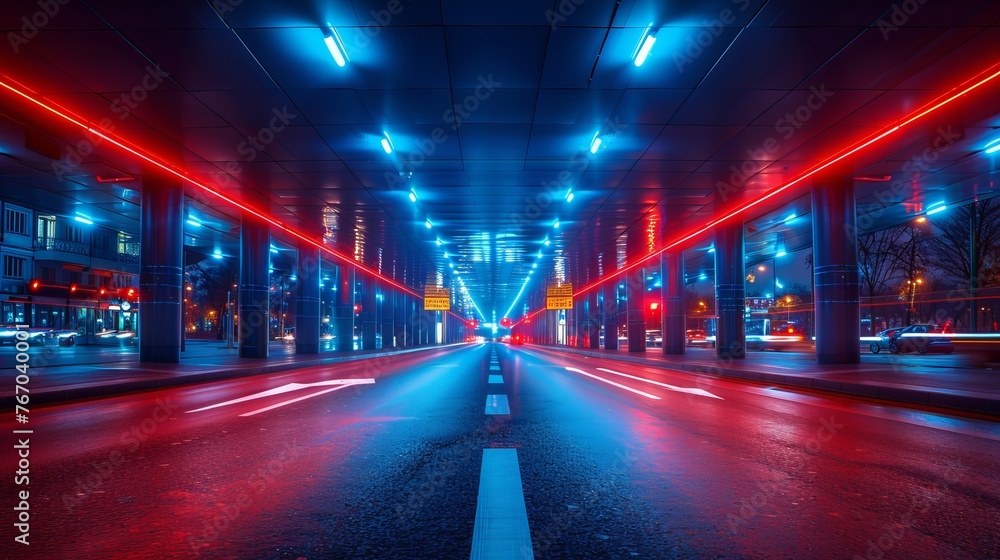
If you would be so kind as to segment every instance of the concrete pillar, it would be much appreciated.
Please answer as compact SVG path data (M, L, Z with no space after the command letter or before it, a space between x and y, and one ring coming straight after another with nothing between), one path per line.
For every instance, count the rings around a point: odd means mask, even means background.
M407 318L406 311L407 301L410 296L401 292L397 292L394 297L393 306L395 337L395 344L397 348L400 348L412 346L407 327Z
M268 224L245 212L241 220L239 311L238 325L239 343L239 354L241 358L268 358L270 323L269 301L270 297L270 230Z
M860 363L860 288L856 233L855 191L853 181L848 180L814 182L812 189L813 241L816 354L818 363Z
M347 264L338 264L337 269L337 287L334 311L336 350L345 352L354 350L354 340L353 342L355 318L354 306L355 302L355 268Z
M660 264L663 299L661 308L663 345L661 350L665 354L685 354L686 340L685 293L684 280L683 257L682 251L671 251L661 254Z
M298 246L296 267L295 318L295 348L296 354L317 354L320 350L321 318L321 291L322 275L320 250L316 247L301 241Z
M613 279L607 283L603 287L604 341L604 346L606 350L618 350L618 328L619 322L618 279Z
M387 349L396 347L395 338L396 333L395 326L395 317L394 306L397 295L394 289L386 289L382 294L381 308L382 326L381 324L382 342L382 348Z
M367 350L372 350L376 348L379 328L378 319L379 319L378 300L378 282L373 278L365 276L361 282L362 290L360 301L362 307L360 317L361 321L360 348Z
M718 357L730 359L740 359L745 357L745 277L744 227L741 218L736 219L715 228L715 246L716 306L718 313L716 340L716 353Z
M140 219L140 268L138 318L139 358L141 362L168 363L178 363L183 332L182 316L183 294L183 189L179 180L152 174L145 179L141 196Z
M597 291L593 291L585 296L585 311L587 319L586 328L587 347L591 349L600 349L600 335L601 317L599 299L599 295Z

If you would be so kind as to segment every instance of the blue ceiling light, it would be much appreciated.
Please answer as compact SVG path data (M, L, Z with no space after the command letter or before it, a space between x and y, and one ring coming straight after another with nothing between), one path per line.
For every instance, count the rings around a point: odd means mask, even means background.
M715 248L713 247L709 247L707 251L709 253L713 253L715 252Z
M443 252L445 253L443 255L445 259L449 258L449 256L447 252Z
M782 251L778 251L775 255L775 257L783 257L787 255L787 252L783 250Z
M188 224L194 227L201 227L202 223L196 218L192 217L188 217L186 221Z
M387 132L383 132L383 137L381 140L381 145L386 154L392 154L394 149L392 141Z
M557 229L560 227L560 223L559 219L556 219L553 224L553 228L556 229Z
M433 225L429 218L425 222L425 227L429 229L433 227Z
M656 40L655 32L651 32L648 26L646 31L641 39L634 59L634 63L636 67L641 67L646 60Z
M412 188L408 194L408 196L409 200L414 203L417 201L417 196L414 190Z
M441 246L443 244L440 238L437 238L436 240L436 244L437 246Z
M551 242L547 237L543 242L545 246L548 246L552 243Z
M449 268L454 268L454 263L449 262Z
M224 258L222 253L218 250L216 250L213 254L212 256L217 259L221 259Z
M344 67L349 59L346 52L343 41L334 27L328 27L328 33L324 33L324 40L329 50L337 65L341 67Z
M79 214L74 217L75 222L76 221L87 225L93 225L93 222L91 218L85 215Z
M926 215L931 215L936 214L943 211L947 209L947 205L943 202L939 202L934 204L930 206L926 212Z
M788 224L793 221L797 218L797 214L793 213L784 219L784 224Z
M984 150L984 154L992 154L996 152L1000 151L1000 137L987 144Z
M699 280L707 280L708 278L707 274L705 273L701 273L698 277Z
M602 143L602 139L599 137L600 131L595 133L595 134L590 144L590 153L595 154L599 149Z
M537 269L537 263L533 263L532 266L533 269Z
M543 255L541 250L539 250L538 255L539 260Z
M566 202L572 202L575 196L575 195L571 189L567 194L565 198Z

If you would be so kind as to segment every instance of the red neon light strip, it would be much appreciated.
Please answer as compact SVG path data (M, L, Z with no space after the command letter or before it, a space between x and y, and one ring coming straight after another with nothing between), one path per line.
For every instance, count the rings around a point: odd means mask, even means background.
M852 155L897 132L904 127L949 104L1000 76L1000 70L993 70L999 65L995 64L958 86L958 91L945 94L912 113L896 124L866 140L860 142L820 164L787 183L750 202L737 207L720 218L714 219L692 232L674 240L662 248L648 255L641 260L616 271L581 288L573 294L574 297L581 295L604 283L641 265L660 254L703 234L718 225L800 183ZM971 82L971 86L962 86ZM978 78L986 73L986 77Z
M74 117L64 113L36 99L0 79L0 85L13 93L72 124L77 126L94 135L99 137L180 179L187 182L213 196L239 208L278 228L288 234L340 260L353 266L367 274L419 299L423 299L421 295L344 255L328 247L323 243L312 239L289 227L262 211L242 203L233 198L213 189L197 180L136 148L131 147L125 142L102 132Z

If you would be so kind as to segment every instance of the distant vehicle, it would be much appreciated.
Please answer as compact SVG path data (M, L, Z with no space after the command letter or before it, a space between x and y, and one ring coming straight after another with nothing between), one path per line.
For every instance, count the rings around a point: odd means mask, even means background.
M120 330L99 331L96 335L97 344L103 346L119 347L130 346L136 343L135 331Z
M661 330L646 330L646 347L662 347L663 344Z
M875 336L877 340L872 341L869 346L871 353L876 354L883 350L890 350L889 344L890 338L901 328L897 327L888 329L878 332Z
M942 334L942 330L933 325L914 324L901 329L892 335L889 340L889 349L891 353L905 353L911 351L915 351L920 354L935 353L951 354L955 349L950 338L941 336L935 338L934 334Z
M690 329L686 331L685 338L685 345L691 347L713 345L713 341L709 340L706 331L699 329Z
M773 322L769 319L751 319L746 321L746 350L771 350L775 351L790 350L808 350L808 345L805 335L799 326L791 322Z

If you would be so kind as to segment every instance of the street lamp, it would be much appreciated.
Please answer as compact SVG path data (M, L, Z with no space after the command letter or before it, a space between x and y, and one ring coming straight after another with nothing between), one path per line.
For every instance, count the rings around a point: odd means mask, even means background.
M910 293L910 300L909 307L907 311L907 323L910 324L912 317L912 313L916 311L914 308L915 293L918 285L922 284L922 278L918 278L914 280L907 280L908 285Z

